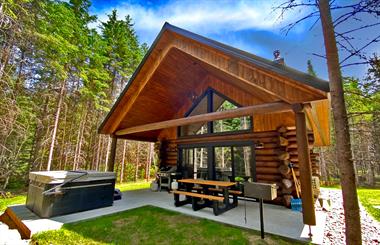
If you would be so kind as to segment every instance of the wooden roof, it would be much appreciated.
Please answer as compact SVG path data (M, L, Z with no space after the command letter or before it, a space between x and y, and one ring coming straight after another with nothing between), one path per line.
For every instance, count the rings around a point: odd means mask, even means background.
M99 128L99 133L108 134L113 134L119 129L184 117L183 113L187 111L196 97L205 90L207 86L220 87L241 92L242 96L236 98L247 97L246 103L237 102L243 105L254 105L282 101L291 104L326 100L329 89L329 83L325 81L288 67L212 40L165 23L162 29L146 55L136 70L118 99ZM159 137L161 130L126 135L126 138L132 139L154 141Z

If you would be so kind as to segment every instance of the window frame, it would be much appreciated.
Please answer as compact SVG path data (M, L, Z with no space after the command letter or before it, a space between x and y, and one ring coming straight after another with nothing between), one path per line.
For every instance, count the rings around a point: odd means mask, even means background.
M214 122L216 121L211 121L207 122L207 132L202 134L196 135L197 134L191 135L182 135L181 130L181 126L177 127L177 137L180 138L192 138L208 136L215 135L223 135L240 134L249 132L253 132L253 116L248 116L249 120L248 119L249 126L248 124L248 129L244 129L233 131L218 132L214 132ZM242 107L243 106L214 89L210 87L208 87L204 93L196 99L190 108L184 115L184 117L188 117L203 99L207 96L207 113L211 113L214 112L213 107L213 94L215 94L228 101L238 107ZM220 120L215 120L218 121Z
M256 171L255 148L255 143L252 141L243 141L233 142L219 141L221 142L200 143L186 144L182 144L178 145L178 154L177 169L182 173L183 153L183 149L206 148L207 150L207 171L208 179L212 180L216 180L216 174L215 153L215 147L231 147L232 169L232 178L235 178L235 154L234 147L251 147L250 172L252 180L255 182L257 181ZM192 162L194 170L194 158Z

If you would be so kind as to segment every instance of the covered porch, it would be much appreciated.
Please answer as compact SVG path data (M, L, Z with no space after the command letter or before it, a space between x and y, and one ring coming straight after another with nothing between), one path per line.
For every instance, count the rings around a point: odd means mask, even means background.
M301 192L303 224L316 225L314 198L317 194L312 187L312 178L318 178L319 171L317 155L313 150L313 146L329 145L329 106L328 99L329 83L285 66L280 60L271 61L214 41L166 23L142 62L128 83L126 87L99 128L99 133L108 134L113 138L108 169L114 171L117 139L125 139L156 142L159 147L159 167L175 166L182 178L200 178L210 180L235 181L235 177L243 177L252 182L277 184L277 197L275 203L290 207L290 200ZM301 184L300 188L296 188L298 180Z

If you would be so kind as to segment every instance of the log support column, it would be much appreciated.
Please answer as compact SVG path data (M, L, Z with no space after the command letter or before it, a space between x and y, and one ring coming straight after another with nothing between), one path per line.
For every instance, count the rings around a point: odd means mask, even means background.
M293 109L295 113L296 121L296 136L298 147L299 167L300 173L301 191L303 219L303 223L309 225L316 225L316 220L312 187L312 172L309 147L307 130L306 121L306 116L304 110L304 105L298 104L294 105Z
M108 166L107 171L112 172L114 171L115 160L116 156L117 140L117 138L116 137L112 137L111 148L109 157L108 162Z

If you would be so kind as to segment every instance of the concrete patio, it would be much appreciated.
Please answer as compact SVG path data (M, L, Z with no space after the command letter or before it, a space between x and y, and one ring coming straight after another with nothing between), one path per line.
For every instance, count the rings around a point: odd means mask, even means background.
M240 200L238 207L231 210L218 216L214 216L211 208L205 208L196 212L192 210L191 205L187 205L180 207L175 207L172 195L165 192L152 192L149 190L132 191L124 192L122 200L115 201L113 206L56 217L48 219L42 219L37 216L26 208L25 205L17 205L12 207L12 210L21 218L23 223L30 229L32 234L39 232L48 230L59 229L63 224L77 222L119 212L147 205L155 206L166 209L201 218L204 218L231 225L260 231L259 207L259 203ZM322 212L317 211L317 226L312 227L313 238L312 241L308 238L308 227L303 225L301 213L292 211L286 208L281 206L265 204L264 209L265 232L302 241L318 244L323 244L323 229L325 225L326 215ZM246 203L247 222L244 221L245 205Z

